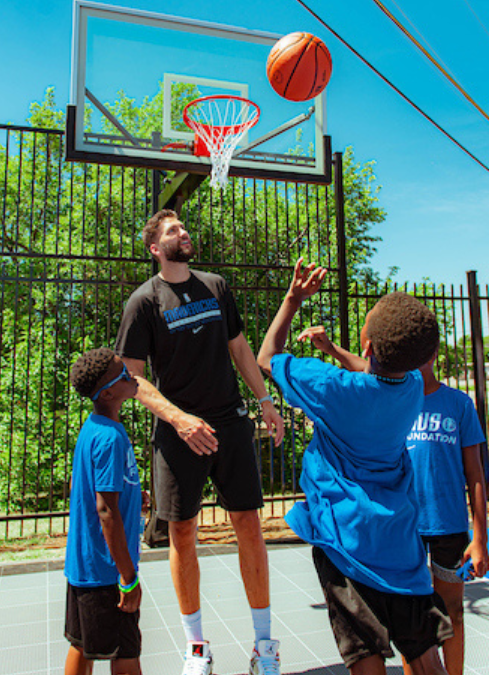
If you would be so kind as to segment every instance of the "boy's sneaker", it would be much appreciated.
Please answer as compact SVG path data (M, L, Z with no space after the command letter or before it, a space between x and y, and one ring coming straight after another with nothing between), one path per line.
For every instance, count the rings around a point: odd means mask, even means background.
M280 644L278 640L259 640L257 647L254 648L250 662L249 675L280 675L280 665L279 648Z
M208 641L203 641L201 642L189 642L186 649L184 666L182 675L212 675L213 660Z

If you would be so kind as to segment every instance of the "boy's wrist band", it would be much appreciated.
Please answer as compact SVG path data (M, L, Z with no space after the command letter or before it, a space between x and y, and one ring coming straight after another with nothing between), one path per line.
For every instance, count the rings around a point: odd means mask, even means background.
M139 577L137 573L136 574L135 578L132 583L127 585L123 585L120 580L121 579L120 575L118 581L118 586L119 590L123 593L128 593L135 589L139 584Z
M270 401L273 405L273 399L271 395L267 395L259 399L259 403L262 404L267 401Z

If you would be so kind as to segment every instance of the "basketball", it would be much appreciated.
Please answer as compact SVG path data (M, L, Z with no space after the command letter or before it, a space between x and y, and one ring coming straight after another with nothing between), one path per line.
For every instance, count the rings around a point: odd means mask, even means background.
M322 92L326 86L330 78L332 70L332 61L330 53L325 44L317 37L309 33L301 32L294 32L283 37L273 47L267 60L267 76L273 88L280 96L293 101L303 101L313 98Z

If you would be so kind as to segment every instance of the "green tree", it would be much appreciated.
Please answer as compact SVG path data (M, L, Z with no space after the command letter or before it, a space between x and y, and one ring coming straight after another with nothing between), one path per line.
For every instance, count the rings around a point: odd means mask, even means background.
M6 147L0 147L0 212L2 216L3 284L0 302L0 469L4 477L0 489L0 510L43 511L67 508L72 453L80 425L90 406L77 397L68 383L70 365L85 349L114 342L123 305L130 293L151 274L151 261L143 248L140 232L151 211L151 174L142 169L64 163L62 135L65 115L56 108L54 90L49 88L42 103L32 103L28 122L33 126L52 130L52 134L12 132ZM330 269L322 296L305 308L295 323L328 323L334 337L338 330L338 304L336 215L330 191L324 187L232 178L224 191L212 191L206 180L183 208L182 217L188 221L198 252L197 265L224 273L236 293L250 343L256 350L289 282L292 267L299 254L325 265ZM379 280L369 265L378 239L372 231L384 218L372 164L356 164L351 147L344 155L345 212L350 283L364 287L368 280ZM285 410L291 430L283 452L274 451L265 439L260 445L265 491L290 490L297 484L299 459L312 431L304 416ZM109 109L133 135L148 138L161 116L163 93L161 86L156 96L138 105L122 91ZM151 417L136 403L125 407L124 419L147 479L150 453ZM172 115L177 120L185 103L195 96L195 90L183 87ZM252 414L260 418L255 401L248 401ZM293 351L300 355L305 348L292 344ZM114 133L111 125L104 121L106 133Z

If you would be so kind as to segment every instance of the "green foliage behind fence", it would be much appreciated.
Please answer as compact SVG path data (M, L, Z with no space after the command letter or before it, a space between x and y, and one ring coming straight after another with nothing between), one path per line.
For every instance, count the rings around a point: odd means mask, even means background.
M68 509L72 454L81 425L89 410L68 384L70 366L81 352L96 346L113 345L125 301L133 290L152 274L152 262L142 246L141 229L151 213L152 172L146 170L66 163L63 158L62 114L55 108L53 91L48 91L44 102L33 105L31 121L43 130L0 126L0 234L2 250L0 312L0 515L64 512ZM330 269L321 294L304 306L294 321L288 348L297 355L311 354L311 349L295 342L300 327L323 322L334 340L339 341L339 312L337 238L333 192L322 186L232 178L224 191L211 191L206 180L181 211L197 250L195 267L224 274L235 293L250 344L256 352L288 284L293 265L300 254ZM349 295L350 339L353 351L359 350L359 332L366 313L380 294L395 287L391 279L381 281L370 265L377 238L372 229L386 217L380 206L372 163L357 165L350 148L344 156L344 176ZM299 491L300 459L313 431L310 424L299 412L282 407L288 428L282 448L274 449L260 425L259 408L243 385L243 395L257 424L257 449L265 494L285 497ZM426 299L435 306L444 326L444 348L440 353L440 365L448 377L459 374L467 351L452 339L461 322L456 319L456 302ZM145 485L150 485L151 417L138 403L128 402L122 417L134 444ZM137 114L123 95L117 112L129 124L143 123L157 102L147 100Z

